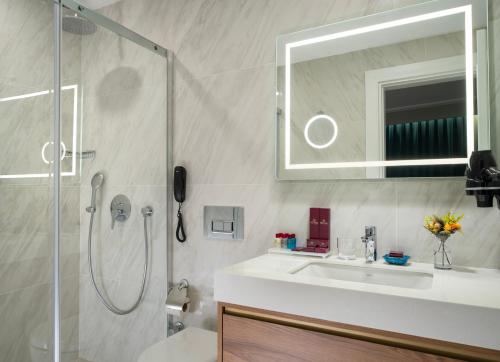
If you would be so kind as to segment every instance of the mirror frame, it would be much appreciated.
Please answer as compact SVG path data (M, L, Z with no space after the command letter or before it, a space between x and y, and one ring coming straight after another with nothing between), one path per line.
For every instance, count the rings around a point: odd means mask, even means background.
M285 69L284 84L284 91L277 80L276 102L277 100L276 127L276 177L280 180L280 158L283 153L281 145L279 122L284 115L285 128L284 137L284 170L309 170L355 168L367 168L367 179L380 178L380 171L381 167L400 166L410 166L467 164L470 155L475 149L474 108L474 76L475 72L474 59L473 33L474 29L473 8L479 8L478 15L484 7L487 15L487 1L458 0L437 0L373 15L352 19L345 21L281 36L277 38L276 69L283 64ZM465 47L466 112L467 127L467 158L418 159L412 160L372 160L348 162L333 162L301 163L295 164L291 162L291 53L294 48L367 33L374 31L393 28L419 22L463 13L464 19ZM486 63L485 74L478 74L488 86L487 62L488 58L487 38L481 40L487 47L481 46L482 55L475 61ZM478 111L482 113L481 117L487 125L485 128L487 133L489 129L489 108L478 105ZM478 134L483 144L489 145L489 133L485 142L485 130L479 130ZM284 104L283 110L279 107ZM489 99L486 93L485 98Z

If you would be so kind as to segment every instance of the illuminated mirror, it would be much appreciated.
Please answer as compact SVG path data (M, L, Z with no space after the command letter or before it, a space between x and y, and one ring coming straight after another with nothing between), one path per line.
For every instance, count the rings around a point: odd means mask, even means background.
M490 149L488 76L487 0L439 0L281 36L277 39L277 174L279 179L370 179L412 177L463 177L469 154L475 149Z
M3 94L0 98L0 104L1 126L0 141L9 156L0 161L0 179L26 178L48 178L49 165L54 162L52 136L47 121L52 119L53 115L52 100L53 90L46 90L22 93L16 92L7 95ZM61 95L61 150L61 176L72 176L76 174L77 164L76 160L77 138L78 84L62 86Z

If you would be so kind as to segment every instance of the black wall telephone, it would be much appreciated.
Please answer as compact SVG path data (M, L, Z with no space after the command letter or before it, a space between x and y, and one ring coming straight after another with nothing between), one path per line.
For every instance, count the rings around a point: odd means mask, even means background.
M185 168L181 166L176 166L174 169L174 195L175 199L179 204L177 216L178 218L178 222L176 232L176 237L179 242L186 242L186 236L185 231L183 226L182 211L182 204L185 200L186 194L186 187L187 173Z
M174 192L175 200L180 203L182 203L185 201L186 185L186 170L184 167L180 166L176 166L174 170Z

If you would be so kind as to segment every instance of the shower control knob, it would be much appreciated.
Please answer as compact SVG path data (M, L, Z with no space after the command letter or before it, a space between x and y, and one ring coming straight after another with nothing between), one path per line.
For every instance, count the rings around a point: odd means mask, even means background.
M131 204L129 199L125 195L119 194L114 197L111 203L110 209L111 215L111 229L113 229L116 221L120 222L124 222L129 218L131 211Z
M146 206L141 209L141 212L144 218L145 217L152 216L153 214L153 208L150 206Z

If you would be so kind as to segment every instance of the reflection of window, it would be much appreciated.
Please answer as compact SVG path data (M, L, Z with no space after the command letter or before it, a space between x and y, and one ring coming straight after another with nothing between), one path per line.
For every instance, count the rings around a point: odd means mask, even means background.
M396 160L452 158L467 157L467 142L465 92L465 80L458 79L385 91L385 160ZM465 165L431 165L429 166L412 166L390 167L386 168L386 177L432 177L463 176L465 171Z

